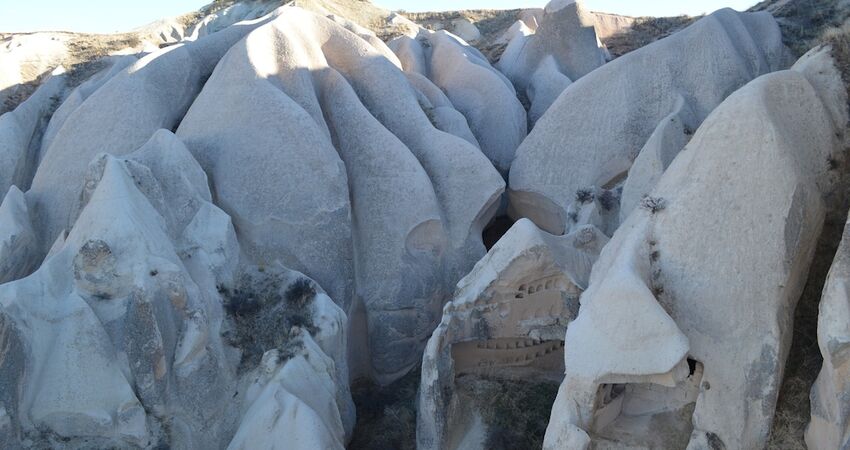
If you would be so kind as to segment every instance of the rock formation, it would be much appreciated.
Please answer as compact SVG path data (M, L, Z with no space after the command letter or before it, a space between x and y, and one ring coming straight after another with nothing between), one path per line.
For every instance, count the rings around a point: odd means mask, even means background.
M732 95L711 114L667 170L654 189L628 217L601 254L582 298L578 317L567 327L565 355L566 375L553 410L544 448L588 448L592 441L599 445L689 448L762 448L767 441L790 342L794 307L802 291L824 218L826 196L836 186L828 161L840 154L847 115L843 83L827 51L803 59L792 69L761 76Z
M806 431L806 443L809 449L815 450L840 448L850 446L850 407L845 400L850 392L850 378L848 362L844 356L850 339L850 314L846 284L848 277L848 257L850 241L850 225L844 231L843 238L834 262L830 270L820 305L817 331L819 347L823 356L823 366L811 392L811 403L812 419Z
M564 331L577 312L579 294L586 288L591 266L608 238L590 225L566 236L553 236L541 231L528 219L518 221L459 284L454 299L444 307L442 320L430 339L423 358L416 443L420 449L455 448L458 444L452 438L463 434L463 428L469 426L468 419L475 413L461 401L455 387L455 378L467 374L515 378L549 377L559 381L563 368L561 357Z
M36 168L38 152L41 142L41 138L47 123L46 119L56 107L56 100L65 86L64 70L60 67L36 90L34 94L12 111L0 115L0 190L5 191L14 185L26 190Z
M686 111L682 121L692 115L692 121L685 122L683 130L693 132L704 118L728 95L757 76L786 66L787 54L774 19L767 13L739 13L726 9L705 17L683 31L612 61L569 86L542 117L517 151L509 182L510 211L513 216L530 218L543 229L559 235L577 225L572 219L584 202L580 191L600 192L612 191L614 199L619 196L616 191L629 175L629 169L655 130L665 124L671 114ZM613 201L612 223L606 229L616 228L617 202ZM682 140L666 139L665 142L678 143ZM663 153L677 152L681 149L671 149Z
M26 203L24 195L14 184L9 190L0 204L0 284L17 279L26 275L33 271L37 262L33 260L33 256L36 252L37 243L31 222L28 205Z
M64 122L44 153L27 196L37 216L38 231L43 243L51 243L61 229L69 229L73 219L70 215L70 207L78 191L87 164L97 153L107 151L114 155L122 155L137 149L159 128L174 129L222 55L247 33L270 18L237 25L192 43L169 47L145 57L112 78L88 97Z
M574 0L553 0L544 8L411 13L408 18L361 0L246 0L214 2L198 11L109 36L58 31L0 35L0 448L377 449L416 447L420 449L588 448L753 449L806 443L813 450L850 447L848 362L847 238L832 257L850 205L850 162L847 145L850 28L831 30L817 44L800 42L850 18L850 2L813 5L769 0L745 14L726 9L703 18L631 18L587 11ZM830 263L817 324L818 349L814 349L814 308ZM811 416L797 398L811 390Z
M138 60L135 55L105 57L97 62L105 67L93 75L68 93L52 115L40 141L40 146L35 156L36 166L40 163L43 157L56 135L70 115L93 93L113 77ZM30 183L34 173L30 173L26 183Z
M258 351L237 340L226 344L223 305L241 312L251 309L253 297L224 298L237 280L240 248L227 215L211 203L204 173L180 141L168 131L160 130L141 148L121 159L105 154L96 157L87 170L78 219L59 249L31 276L0 286L0 313L3 348L0 379L4 394L0 407L10 419L0 434L12 447L27 442L40 446L77 445L149 447L159 442L180 446L218 447L230 439L237 417L229 392L239 393L239 352L228 344L240 346L243 355ZM313 337L287 338L286 331L265 329L262 322L254 322L251 336L278 335L284 350L315 338L323 351L311 350L317 363L324 358L327 376L322 388L330 386L335 408L316 413L340 423L335 437L342 442L353 425L353 410L348 392L344 337L345 315L324 293L313 291L300 307L307 309ZM310 379L303 386L287 387L293 395L312 396L319 380ZM304 276L289 274L289 284L273 285L286 292ZM20 203L23 197L12 190L7 201ZM273 310L266 310L268 321L277 320ZM270 303L272 295L267 293L259 301Z
M163 188L149 167L104 155L93 164L85 207L61 249L29 277L2 286L4 338L16 352L4 354L2 390L13 396L3 403L11 419L10 443L27 439L49 444L54 438L98 445L148 445L168 421L176 442L213 442L220 431L202 426L220 411L211 407L211 393L223 390L235 374L226 368L226 355L218 333L222 316L220 304L212 301L216 280L209 274L205 280L192 278L167 230L168 222L142 192L147 191L155 203L163 198ZM171 191L185 186L166 186Z
M593 15L586 11L580 2L568 0L552 0L546 7L539 19L532 18L533 23L538 26L527 28L528 32L517 31L499 60L498 67L514 84L519 92L529 101L529 123L534 124L568 85L606 63L605 56L594 30L595 19ZM523 25L527 25L525 21L519 21Z
M424 76L445 92L449 100L465 117L483 152L505 177L514 158L514 153L526 134L526 114L516 95L515 87L500 72L493 68L479 51L457 37L445 31L433 31L422 29L416 37L401 36L391 41L389 45L400 59L405 72ZM487 108L480 107L485 103L491 106Z
M275 9L280 6L282 2L273 1L269 2L237 2L216 11L211 11L198 21L191 29L186 31L186 39L194 41L201 37L206 36L225 29L242 21L258 19L270 13Z
M280 261L316 279L350 315L363 303L366 318L351 317L367 323L372 375L383 382L394 380L419 362L418 351L438 321L446 288L468 271L484 251L480 233L495 211L504 184L478 149L468 142L434 128L423 108L431 108L399 68L399 64L358 36L330 20L296 8L287 8L281 17L255 31L228 52L180 124L177 134L184 140L210 176L219 205L232 216L245 251L256 261ZM359 343L366 336L352 336ZM268 116L286 119L268 121Z

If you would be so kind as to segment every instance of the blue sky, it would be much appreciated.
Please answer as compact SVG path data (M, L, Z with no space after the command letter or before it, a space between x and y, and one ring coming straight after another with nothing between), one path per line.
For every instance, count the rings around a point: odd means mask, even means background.
M0 0L0 31L60 30L94 32L108 32L129 30L163 17L172 16L197 9L210 0L91 0L74 1L64 0ZM696 15L728 6L737 9L745 9L754 4L755 0L584 0L589 9L629 15L657 16L687 14ZM538 7L545 5L546 0L373 0L376 4L389 9L402 9L414 11L484 8L501 8Z

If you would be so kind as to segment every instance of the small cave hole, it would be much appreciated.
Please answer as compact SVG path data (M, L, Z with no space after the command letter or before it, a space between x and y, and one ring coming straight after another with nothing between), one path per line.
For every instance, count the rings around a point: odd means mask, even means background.
M488 251L493 247L504 234L511 228L516 221L505 215L492 219L490 223L485 228L482 234L482 238L485 246Z
M688 357L687 362L687 363L689 367L689 376L693 376L695 372L697 367L697 361L693 359L689 358Z

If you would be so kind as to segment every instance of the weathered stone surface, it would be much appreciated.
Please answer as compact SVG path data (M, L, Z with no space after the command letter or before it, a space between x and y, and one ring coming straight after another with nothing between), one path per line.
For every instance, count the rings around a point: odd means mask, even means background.
M39 164L44 154L50 146L57 133L68 118L89 96L113 77L137 61L139 59L134 55L106 57L98 61L103 64L107 66L71 91L52 115L42 138L40 148L35 159Z
M460 428L472 411L458 403L454 377L466 374L520 378L549 377L558 381L562 372L562 337L567 325L577 314L578 296L586 286L592 264L608 239L600 231L588 226L569 235L557 237L541 231L529 220L523 219L517 222L459 284L455 297L444 309L441 323L430 339L423 358L417 429L417 445L423 449L450 448L450 437L464 434Z
M850 247L849 227L845 225L844 233L825 283L819 307L817 330L817 341L824 363L811 390L811 420L805 434L806 445L812 450L821 450L847 447L850 443L850 368L847 358L847 344L850 340L850 312L846 284L848 279ZM842 129L847 119L845 104L840 101L846 97L843 83L836 79L834 63L830 56L834 50L830 45L811 50L795 64L794 69L801 71L818 90L825 105L829 108L834 127Z
M602 253L592 272L589 289L582 295L579 315L566 331L565 375L546 435L546 448L563 448L564 442L593 441L652 447L675 441L690 448L762 448L767 440L790 342L793 311L804 285L824 217L826 195L835 187L828 161L840 152L846 113L834 106L846 102L843 92L837 98L824 95L842 84L834 65L811 63L760 77L733 94L713 112L667 170L652 193L629 216Z
M527 98L531 107L529 122L533 125L543 114L568 85L601 66L605 63L605 53L601 48L594 28L595 18L593 14L586 11L581 2L573 1L552 0L543 11L541 16L532 22L538 26L529 28L533 33L516 32L509 43L496 66L513 82L520 94Z
M27 196L36 217L37 230L44 246L43 252L61 229L70 229L70 211L88 163L97 153L107 151L117 156L128 153L143 145L156 129L174 129L187 110L222 55L248 32L271 18L237 25L189 44L172 46L146 56L113 77L88 97L64 122L44 153Z
M29 210L23 193L13 185L8 191L0 204L0 284L20 278L32 272L37 264L37 244L30 219Z
M245 408L241 425L227 448L232 450L261 448L268 449L345 449L345 436L342 423L335 399L336 380L332 361L304 330L297 337L303 341L303 347L298 354L281 363L278 350L271 350L265 354L257 377L247 389L244 400Z
M253 448L261 442L281 441L287 436L310 441L346 443L351 436L356 417L348 383L349 375L347 361L347 316L319 286L299 272L288 269L278 263L268 266L243 265L233 282L222 288L231 320L227 324L231 326L225 333L229 342L242 350L240 366L242 371L234 397L240 408L234 418L239 420L239 428L235 430L230 446ZM273 433L256 436L255 429L275 427L276 416L288 417L302 413L317 420L316 433L303 429L304 436L276 433L292 433L290 421L281 421ZM299 412L303 405L308 411ZM299 401L291 402L292 395Z
M629 170L628 176L623 184L619 207L619 222L623 222L634 209L638 207L642 198L651 192L664 172L682 149L686 146L695 131L686 125L695 122L693 114L688 108L684 97L679 97L672 113L668 116L661 120L643 147Z
M11 108L6 105L15 105L19 103L15 98L24 94L28 83L37 83L40 78L55 69L68 54L68 44L74 35L70 33L58 33L40 32L16 34L0 39L0 114L7 113Z
M525 111L517 98L513 85L499 72L490 65L486 58L476 49L457 37L445 31L433 31L421 29L416 38L401 36L389 42L389 46L398 56L406 72L423 75L444 91L454 107L464 115L482 151L505 177L514 158L514 152L525 136L527 131Z
M420 104L433 125L440 130L463 139L480 149L479 143L470 129L467 121L463 114L456 110L451 102L442 90L421 74L414 72L405 73L412 87L416 88Z
M295 374L303 381L289 380L286 390L312 406L323 400L327 406L314 414L321 420L337 424L327 436L344 443L352 431L355 418L348 385L345 338L347 322L344 312L318 287L298 272L275 269L284 276L273 279L267 292L256 291L241 297L232 294L240 267L240 249L229 216L212 204L204 172L173 134L161 129L141 148L121 158L100 154L90 165L80 200L80 212L66 240L61 233L49 259L31 276L0 286L0 384L0 404L9 425L0 424L0 436L13 447L26 442L39 446L149 447L158 444L192 448L223 448L239 428L265 427L251 415L242 417L239 406L249 401L237 394L256 380L256 369L239 365L253 351L264 351L277 342L281 351L301 352L308 340L310 364L283 369L289 379ZM223 331L242 325L225 320L224 304L232 318L251 310L257 301L283 307L289 318L297 317L306 329L295 339L288 330L263 326L280 319L281 309L270 309L266 321L255 321L247 332L260 338L249 345L242 341L222 338ZM298 299L288 293L298 284L310 283ZM281 365L295 356L287 353L280 358Z
M165 230L165 222L134 184L130 172L117 159L108 159L94 191L61 250L29 277L0 287L0 310L25 344L24 363L33 370L20 380L3 380L21 385L19 420L22 435L48 444L53 438L70 440L87 439L97 445L144 446L161 435L161 420L171 422L174 442L214 443L223 430L208 427L221 410L213 406L235 373L229 368L217 330L221 317L220 303L212 302L216 283L196 284L184 268ZM22 361L5 359L4 366Z
M457 36L465 42L473 43L481 38L481 34L477 27L468 18L459 18L451 21L451 30L453 34Z
M765 13L738 13L726 8L702 19L681 32L630 53L598 69L569 86L540 120L519 148L510 176L509 193L512 216L532 218L539 227L558 235L568 229L568 208L575 201L578 190L614 189L624 180L640 150L662 121L675 111L680 97L685 98L685 108L693 112L694 122L684 124L692 130L729 94L756 76L782 68L787 64L787 54L774 18Z
M47 124L47 119L55 108L56 97L59 96L65 85L64 69L59 68L36 90L34 94L12 111L0 115L0 191L6 192L13 184L23 190L28 188L37 163L37 155L43 133Z
M850 366L846 357L847 347L850 337L850 302L848 298L847 283L850 270L848 257L850 253L850 227L845 227L843 238L828 276L821 301L818 319L818 342L823 358L823 365L811 392L811 421L806 431L805 438L808 449L819 450L842 448L850 445L850 405L846 400L850 391Z
M186 30L186 40L194 41L200 38L228 28L240 22L254 20L262 17L270 13L275 9L280 6L279 2L248 2L240 1L220 10L206 15L196 24L190 30Z
M420 90L410 84L396 62L356 34L326 18L295 8L286 8L281 17L251 33L223 58L218 68L182 122L178 133L209 173L218 203L232 216L244 250L257 262L279 260L317 280L350 315L362 302L367 316L352 318L368 325L368 337L354 324L355 360L371 360L365 368L354 370L383 382L394 380L418 363L421 347L439 319L439 311L447 290L484 252L480 233L493 214L504 184L479 150L467 141L436 129L421 106L428 85L419 81ZM443 97L429 93L445 112L452 105Z

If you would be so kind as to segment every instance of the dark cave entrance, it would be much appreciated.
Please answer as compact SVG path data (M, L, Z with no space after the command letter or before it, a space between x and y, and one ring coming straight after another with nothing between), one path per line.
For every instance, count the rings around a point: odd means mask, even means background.
M486 249L489 251L507 231L511 228L515 221L505 214L494 218L490 222L485 228L482 234L482 238Z

